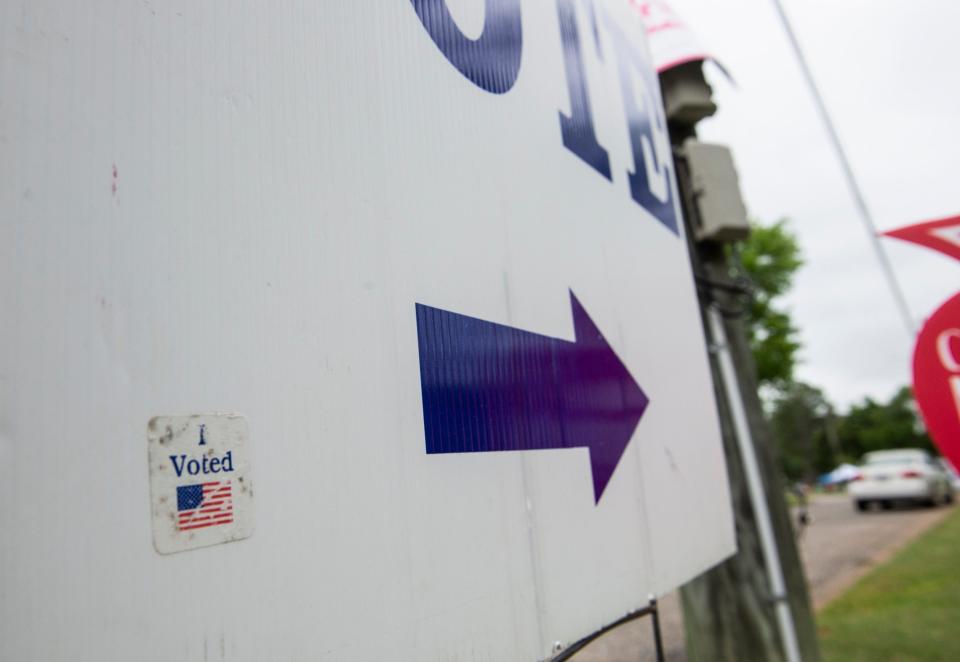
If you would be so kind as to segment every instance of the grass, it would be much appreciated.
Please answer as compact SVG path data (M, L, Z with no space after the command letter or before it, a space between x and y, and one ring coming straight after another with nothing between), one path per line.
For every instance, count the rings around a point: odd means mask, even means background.
M818 617L821 646L825 661L863 662L894 662L943 660L960 661L960 508L956 508L947 519L905 548L890 561L868 574L847 593L827 606Z

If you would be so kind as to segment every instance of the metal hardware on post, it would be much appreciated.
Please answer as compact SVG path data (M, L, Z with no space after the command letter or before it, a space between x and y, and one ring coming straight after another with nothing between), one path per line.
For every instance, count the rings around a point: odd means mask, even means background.
M717 355L723 385L730 407L735 435L741 455L751 503L755 512L757 527L771 591L774 596L786 597L787 590L772 522L765 495L759 466L734 364L730 352L721 314L714 305L708 305L706 312L712 343L719 348ZM802 662L795 627L789 602L783 598L774 601L776 616L787 662Z

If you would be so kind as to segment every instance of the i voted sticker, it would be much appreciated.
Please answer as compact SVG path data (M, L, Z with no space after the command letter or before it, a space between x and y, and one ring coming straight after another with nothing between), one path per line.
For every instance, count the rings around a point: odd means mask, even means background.
M154 548L162 555L248 538L253 531L253 491L249 455L249 433L246 420L238 414L196 414L192 415L158 416L149 421L147 434Z

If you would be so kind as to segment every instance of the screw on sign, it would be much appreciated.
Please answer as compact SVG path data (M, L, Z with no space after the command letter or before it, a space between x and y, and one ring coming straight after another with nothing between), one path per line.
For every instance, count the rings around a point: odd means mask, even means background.
M913 359L913 374L915 395L929 433L945 456L956 466L960 466L960 292L941 306L928 320L918 336Z

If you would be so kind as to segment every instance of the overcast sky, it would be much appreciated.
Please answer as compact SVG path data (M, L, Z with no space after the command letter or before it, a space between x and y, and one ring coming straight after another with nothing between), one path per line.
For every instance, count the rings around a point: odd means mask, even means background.
M824 388L834 403L844 408L866 396L887 400L900 385L909 383L913 342L895 306L798 67L769 0L672 0L671 4L736 79L736 87L708 70L720 111L700 126L701 139L732 146L749 211L762 223L789 216L807 260L786 303L799 326L804 347L797 378ZM953 0L785 0L785 5L880 230L960 213L960 89L956 84L956 49L960 36L960 3ZM929 249L883 238L917 326L960 287L960 264Z

